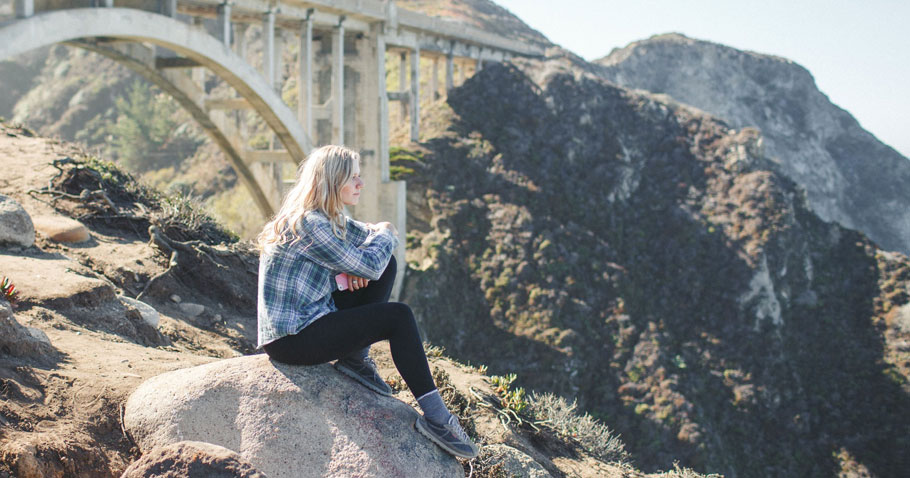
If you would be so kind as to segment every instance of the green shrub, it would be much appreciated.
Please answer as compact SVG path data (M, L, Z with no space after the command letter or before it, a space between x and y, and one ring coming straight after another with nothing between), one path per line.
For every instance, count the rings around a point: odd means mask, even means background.
M600 460L607 462L625 462L630 458L618 436L613 435L611 430L587 413L579 415L576 410L577 404L573 401L570 405L564 398L548 393L541 394L532 393L528 402L528 411L539 423L544 424L555 431L561 436L571 438L578 442L584 449Z
M142 172L172 165L192 155L201 142L190 133L187 127L178 120L179 105L170 97L152 88L146 83L137 80L131 86L125 97L120 97L115 100L116 120L105 123L95 136L97 140L109 136L109 143L116 158L132 171Z
M510 388L518 376L513 373L506 376L491 376L491 382L495 391L500 400L501 405L503 409L512 411L514 414L519 415L524 413L528 407L527 397L524 389L520 387L515 389Z

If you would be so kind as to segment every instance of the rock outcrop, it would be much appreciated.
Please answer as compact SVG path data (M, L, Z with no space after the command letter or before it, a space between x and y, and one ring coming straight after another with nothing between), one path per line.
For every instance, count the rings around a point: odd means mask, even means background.
M143 452L188 439L212 443L234 451L271 478L316 476L321 477L462 476L463 472L457 461L417 433L413 425L417 416L415 410L399 400L374 394L328 366L296 367L272 362L263 354L220 361L164 374L144 382L126 402L124 424Z
M23 247L29 247L35 242L35 229L30 217L23 207L15 200L7 196L0 194L0 246L9 245Z
M267 478L264 474L258 471L235 452L219 446L208 443L191 441L182 441L174 444L155 448L145 454L125 471L120 478L196 478L200 477L213 478Z
M425 110L437 126L447 120L448 131L419 145L422 160L408 180L411 268L402 298L412 306L429 340L460 360L483 363L495 374L518 373L517 386L578 398L579 408L607 417L644 470L667 469L676 461L699 470L746 477L785 476L830 477L860 462L877 476L900 476L907 466L910 361L909 334L896 325L910 297L910 262L903 254L882 252L859 233L822 220L809 209L799 186L773 169L756 128L735 129L702 111L646 92L632 91L548 60L513 66L491 64L449 95L447 107Z
M739 50L723 45L691 39L678 34L666 34L630 44L595 62L601 66L601 76L621 86L669 95L676 100L699 108L726 121L735 128L758 127L763 135L766 154L776 162L776 169L805 188L811 207L823 219L836 221L848 228L862 231L884 248L910 254L910 165L910 161L863 129L850 113L833 104L817 87L810 73L798 64L782 58Z
M496 463L497 468L504 476L528 478L552 478L551 474L539 464L526 454L512 447L502 444L495 444L484 448L481 460L485 460L492 463Z

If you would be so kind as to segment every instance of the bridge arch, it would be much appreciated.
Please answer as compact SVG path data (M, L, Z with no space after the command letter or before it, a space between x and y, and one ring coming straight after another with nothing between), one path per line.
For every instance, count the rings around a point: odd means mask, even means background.
M0 61L41 47L63 43L95 51L126 65L175 98L203 128L226 155L243 184L247 187L264 216L268 218L274 213L274 205L270 203L243 157L225 133L214 124L204 107L202 98L193 98L188 89L180 85L180 78L154 69L154 56L150 65L133 55L86 40L99 38L148 43L167 48L206 67L236 90L263 119L274 132L294 161L300 164L311 146L301 126L292 112L258 72L221 42L203 31L164 15L128 8L80 8L45 12L0 26Z

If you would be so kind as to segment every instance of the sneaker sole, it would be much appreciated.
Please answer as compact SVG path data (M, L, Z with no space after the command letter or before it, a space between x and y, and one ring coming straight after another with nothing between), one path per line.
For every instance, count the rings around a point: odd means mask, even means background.
M333 367L345 375L353 379L362 385L378 394L385 396L391 396L394 394L389 390L385 390L381 389L371 382L364 379L357 373L343 366L336 365Z
M418 432L435 443L448 453L457 457L468 459L474 458L480 453L468 454L451 447L445 442L437 438L433 433L426 429L419 417L415 423L415 427Z

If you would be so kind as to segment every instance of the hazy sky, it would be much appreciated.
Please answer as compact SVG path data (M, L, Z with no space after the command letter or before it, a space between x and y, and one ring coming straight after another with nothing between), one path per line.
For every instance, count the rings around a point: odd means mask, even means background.
M863 127L906 157L910 157L910 24L910 0L765 0L761 1L729 0L494 0L553 41L590 61L605 56L614 48L661 33L678 32L692 38L706 40L742 49L785 57L806 67L814 77L819 88L835 104L849 111Z

